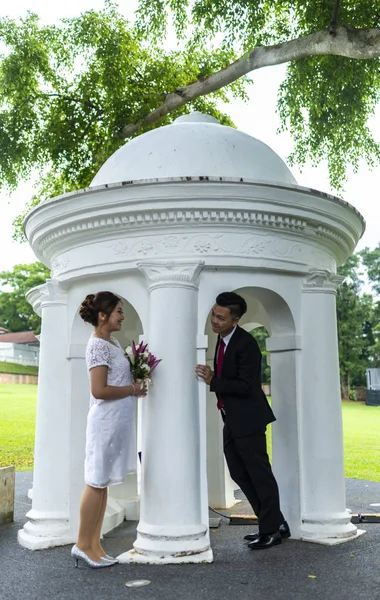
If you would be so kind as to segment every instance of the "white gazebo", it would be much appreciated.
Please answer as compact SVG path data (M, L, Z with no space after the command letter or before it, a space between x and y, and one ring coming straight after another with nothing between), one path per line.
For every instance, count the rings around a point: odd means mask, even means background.
M45 201L29 214L25 222L26 235L37 257L52 269L52 279L28 293L28 299L42 318L41 348L32 509L18 539L22 545L34 549L72 543L77 535L79 498L83 487L84 438L89 391L84 355L90 330L76 314L85 294L108 289L123 297L127 320L119 338L125 345L141 336L161 360L150 395L139 404L137 431L142 451L141 474L130 473L123 484L112 488L104 526L106 532L126 518L139 520L134 550L126 547L121 561L158 562L212 562L208 522L208 505L221 508L234 504L233 488L222 455L221 424L213 395L194 376L194 364L212 359L215 340L207 321L217 293L234 289L247 299L249 310L242 324L249 328L264 324L271 336L266 340L271 362L273 408L278 419L273 426L273 466L279 484L282 508L295 538L329 544L346 541L358 535L345 505L342 430L335 300L336 290L342 279L336 275L336 267L351 254L364 229L363 219L353 207L333 196L299 186L285 164L268 146L247 134L219 124L214 118L196 112L177 119L173 125L157 128L130 141L106 161L89 188Z

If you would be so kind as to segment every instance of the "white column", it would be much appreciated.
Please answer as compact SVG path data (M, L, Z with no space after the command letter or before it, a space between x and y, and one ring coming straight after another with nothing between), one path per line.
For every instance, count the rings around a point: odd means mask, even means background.
M140 519L134 549L118 557L121 562L174 563L212 562L208 530L208 523L204 522L208 502L204 482L204 474L206 470L206 457L200 448L202 442L198 390L199 385L194 374L197 355L197 322L198 278L203 265L198 263L153 263L144 263L139 266L147 277L150 295L149 348L162 361L154 374L154 385L150 388L144 412Z
M342 413L340 393L338 347L335 295L342 278L325 271L312 270L304 281L303 288L302 310L303 336L301 370L301 391L300 426L302 514L301 538L306 540L330 544L339 543L353 538L358 534L357 529L350 521L350 515L346 509L343 448Z
M66 357L67 322L66 313L66 295L56 280L52 279L28 293L27 299L42 316L41 343L35 447L32 509L26 514L29 520L18 534L19 543L27 548L36 549L65 544L71 541L68 494L69 484L69 470L68 466L70 453L69 440L69 427L70 421L68 395L68 364Z
M127 474L123 483L118 485L110 486L108 497L107 507L102 532L106 533L118 525L124 520L129 520L138 521L140 516L139 478L140 464L136 456L136 472L131 472ZM136 435L136 445L138 450L141 439L142 421L141 416L143 397L136 400L136 425L133 433ZM148 342L147 336L139 335L139 341ZM123 507L123 514L119 509Z
M297 386L297 361L300 355L301 341L301 336L293 334L267 338L266 347L270 353L271 375L271 389L272 407L277 420L272 425L272 447L273 469L279 488L281 509L290 526L293 538L301 537L301 509L300 466L299 427L298 417L299 409L299 386Z
M74 321L73 329L66 350L66 356L68 363L68 384L69 422L67 434L69 439L70 451L67 457L67 466L69 473L68 489L66 491L67 499L70 510L70 531L73 535L69 542L76 542L79 523L79 510L80 500L84 487L85 435L88 409L89 387L89 381L85 358L87 340L81 340L74 334L79 316ZM88 328L88 335L92 331Z
M236 485L231 478L228 469L223 450L223 424L220 413L216 406L216 398L215 393L210 391L208 385L206 390L207 438L207 464L208 486L209 503L212 508L217 509L225 509L234 506L236 503L234 492ZM207 363L213 370L213 361L208 360Z
M198 379L199 418L199 449L201 460L201 465L203 459L203 468L201 466L200 473L201 480L200 483L200 497L208 502L201 501L201 507L202 513L201 520L207 529L207 536L209 539L209 507L208 479L207 458L208 454L207 405L207 392L208 386L206 386L203 380ZM208 336L200 333L197 337L196 347L197 349L196 364L205 364L206 360L206 353L208 345Z

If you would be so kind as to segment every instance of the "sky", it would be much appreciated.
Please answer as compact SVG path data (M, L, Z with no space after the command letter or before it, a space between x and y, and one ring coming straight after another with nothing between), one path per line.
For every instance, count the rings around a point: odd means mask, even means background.
M277 67L270 67L254 72L254 83L249 90L250 102L236 101L225 107L225 111L230 115L238 129L259 139L267 144L285 161L292 149L292 138L286 133L278 134L279 119L276 113L277 90L285 74L285 64ZM367 246L373 248L380 243L380 203L378 199L380 186L380 166L372 171L363 163L358 174L349 173L344 193L342 197L360 211L367 223L366 231L356 248L360 249ZM21 244L12 240L13 228L12 223L14 219L22 210L33 194L32 182L22 182L12 196L0 191L0 221L1 225L0 252L0 271L9 270L16 264L33 262L37 259L28 244ZM34 12L46 23L56 23L60 18L76 16L89 9L100 10L103 6L103 0L65 0L64 4L43 0L15 0L0 7L0 16L8 16L14 18L25 15L27 10ZM291 170L299 184L333 194L329 184L326 164L320 164L318 168L304 167L302 173L292 166ZM119 10L130 17L138 0L119 0ZM369 125L376 139L380 141L380 105L376 115Z

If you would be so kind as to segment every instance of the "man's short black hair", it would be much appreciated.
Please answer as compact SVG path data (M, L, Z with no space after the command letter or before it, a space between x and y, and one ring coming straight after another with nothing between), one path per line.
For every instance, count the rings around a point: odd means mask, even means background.
M222 292L217 296L216 300L216 304L223 307L229 308L231 315L236 318L241 318L247 311L247 306L246 302L243 297L234 292Z

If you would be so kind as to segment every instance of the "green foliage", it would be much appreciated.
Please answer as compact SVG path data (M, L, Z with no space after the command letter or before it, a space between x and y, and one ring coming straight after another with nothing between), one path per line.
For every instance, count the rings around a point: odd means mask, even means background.
M314 165L327 158L331 185L337 190L341 190L349 164L356 172L363 157L371 167L380 161L380 144L373 138L367 124L379 102L380 94L380 60L376 59L362 61L333 56L314 56L289 63L286 78L280 88L278 107L282 125L281 130L290 132L294 140L294 150L289 158L291 164L303 165L310 161ZM154 36L164 36L171 14L178 36L184 37L186 30L192 44L216 37L220 39L223 48L232 49L241 55L257 47L277 44L339 25L360 28L380 27L380 16L378 0L348 0L340 3L336 23L332 23L335 0L322 0L316 3L309 0L199 0L195 2L167 0L139 0L138 23L141 30Z
M36 366L21 365L21 364L0 361L0 373L14 374L33 375L38 375L38 367Z
M0 437L1 441L0 450L0 467L9 466L15 466L17 471L28 471L33 470L34 458L34 444L37 389L37 385L9 384L0 384Z
M206 39L217 35L222 39L222 46L250 50L257 45L276 44L292 38L328 28L332 25L333 10L337 0L321 0L317 3L306 0L232 0L147 0L139 0L139 7L137 13L137 23L140 30L147 34L163 37L172 21L179 37L195 35L197 38ZM372 28L380 25L380 16L377 0L347 0L341 3L336 25L349 25L356 28Z
M281 129L291 131L296 147L289 158L291 164L305 165L310 160L315 166L327 156L328 160L330 184L337 190L341 189L347 167L350 163L356 173L363 157L372 168L380 158L380 146L374 139L367 125L369 118L373 115L380 98L380 73L378 60L358 61L336 56L306 58L288 65L286 80L280 85L279 112L282 123Z
M357 395L357 391L351 388L349 392L348 400L355 402L358 400Z
M366 268L369 281L370 281L374 290L378 294L380 294L380 243L376 248L372 249L366 248L359 253Z
M352 256L338 269L338 273L346 278L342 285L337 290L337 316L339 347L339 356L342 392L344 397L349 397L351 386L366 386L366 381L365 373L367 368L380 366L380 350L378 320L380 305L370 294L361 294L363 279L361 270L362 266L360 253Z
M366 248L359 253L363 264L365 266L368 279L371 284L372 288L378 296L380 293L380 243L376 248L372 249ZM374 306L372 332L374 341L373 346L373 358L370 366L380 368L380 301L377 296Z
M263 384L269 384L271 380L271 370L270 366L267 361L268 353L266 349L266 340L269 335L267 331L264 327L257 327L249 333L255 338L258 343L262 355L261 376L261 380Z
M224 67L236 58L232 49L208 50L203 44L192 50L164 52L159 43L149 42L119 14L115 5L107 2L104 9L98 12L90 10L75 18L62 20L60 25L42 26L37 15L29 13L19 22L4 16L0 21L0 40L7 49L0 62L0 184L14 190L20 180L27 179L36 168L40 171L42 179L33 203L52 195L86 187L105 160L124 143L121 134L123 126L137 121L162 103L166 94ZM179 115L193 109L210 113L226 124L232 125L230 118L219 110L217 102L227 102L233 97L245 98L244 82L241 80L209 96L202 97L163 119L153 127L170 123Z
M25 294L34 287L43 284L50 275L49 269L39 262L29 264L23 264L15 265L12 271L6 272L0 272L0 283L2 290L0 293L0 327L3 327L13 332L32 330L39 334L40 328L40 318L33 310L31 306L25 299Z
M29 12L19 22L6 17L0 18L0 41L6 50L0 58L0 185L12 190L36 170L40 174L35 196L26 210L48 197L86 187L105 160L123 144L123 128L140 120L162 105L167 95L226 67L258 46L274 45L321 30L330 30L339 25L356 28L380 27L378 0L348 0L340 5L335 24L333 17L335 0L310 1L294 0L140 0L134 26L118 13L117 6L107 0L102 11L90 10L74 18L63 19L59 25L42 26L37 15ZM368 122L380 100L380 59L355 60L333 56L315 56L289 62L286 78L280 88L278 106L282 129L292 133L295 146L289 159L292 164L318 163L327 158L332 186L341 190L349 164L356 171L362 158L372 167L380 161L380 146L368 128ZM235 97L246 99L247 78L243 78L212 94L201 96L153 124L149 129L170 123L178 116L191 110L199 110L217 117L222 123L233 125L221 107ZM161 44L172 24L182 45L175 51L164 51ZM16 239L23 240L22 215L16 219Z

